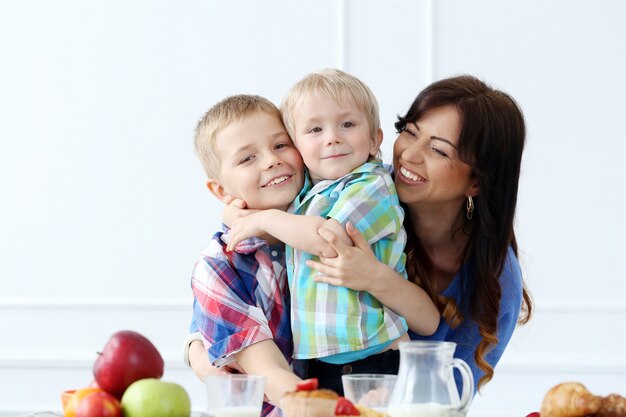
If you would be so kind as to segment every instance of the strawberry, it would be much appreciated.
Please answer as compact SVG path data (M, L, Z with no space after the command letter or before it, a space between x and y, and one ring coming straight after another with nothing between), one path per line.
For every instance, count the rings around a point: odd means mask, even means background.
M525 417L540 417L540 413L538 412L533 412L529 414Z
M318 379L316 378L309 378L311 379L307 379L300 382L296 385L296 391L310 391L314 390L318 388Z
M359 410L347 399L344 397L339 397L336 404L335 412L335 416L359 416L360 414Z

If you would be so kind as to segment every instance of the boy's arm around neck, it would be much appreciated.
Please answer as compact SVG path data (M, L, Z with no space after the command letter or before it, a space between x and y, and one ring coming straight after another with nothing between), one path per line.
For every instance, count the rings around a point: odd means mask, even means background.
M255 236L259 237L266 233L294 248L317 256L330 257L336 256L336 252L329 243L318 234L318 229L327 229L334 233L349 246L353 244L342 225L334 219L326 219L318 216L298 215L275 209L268 209L250 215L237 221L233 226L230 232L230 242L227 249L232 250L239 241Z

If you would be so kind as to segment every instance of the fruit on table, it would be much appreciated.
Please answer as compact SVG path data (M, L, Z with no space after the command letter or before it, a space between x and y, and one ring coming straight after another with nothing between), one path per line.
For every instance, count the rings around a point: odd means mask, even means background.
M120 402L110 394L104 391L94 392L89 394L81 400L76 409L76 417L121 417L122 413Z
M66 390L61 393L62 410L65 410L69 401L74 393L77 391L75 390Z
M161 381L158 379L150 378L136 381L127 388L122 398L121 403L123 413L125 417L189 417L191 412L191 404L189 396L183 387L175 383Z
M85 388L77 390L72 394L67 403L64 407L64 417L76 417L76 411L79 405L84 398L92 393L103 392L102 388L96 388L93 387L89 388Z
M358 416L361 414L357 408L350 401L344 397L339 397L336 404L335 412L335 416Z
M319 384L317 378L310 378L297 383L296 387L296 391L310 391L315 390L317 389Z
M88 387L92 387L101 388L98 384L96 380L94 379L95 380L91 381L89 385L88 386Z
M127 387L137 380L148 378L161 378L164 370L164 361L155 346L144 336L136 332L127 330L117 332L111 336L96 360L93 369L95 380L100 387L120 399Z

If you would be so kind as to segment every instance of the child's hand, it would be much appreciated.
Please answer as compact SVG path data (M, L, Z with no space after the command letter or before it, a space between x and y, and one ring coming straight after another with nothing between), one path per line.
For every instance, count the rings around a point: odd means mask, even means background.
M261 213L253 213L240 218L235 222L229 232L229 242L227 246L227 251L233 251L237 244L246 239L253 237L259 237L265 233L260 226L260 217Z
M243 374L245 373L242 368L238 365L236 361L233 361L226 365L219 368L217 368L223 372L220 373L227 374Z
M346 232L343 225L336 220L331 218L326 220L318 231L318 235L323 236L323 232L319 233L322 229L329 232L329 236L332 234L341 240L346 244L352 246L352 241ZM322 246L320 253L316 253L319 257L326 258L334 258L338 255L335 249L331 244L326 244L323 248Z
M258 212L258 210L248 209L245 201L240 199L233 199L229 204L225 206L222 212L222 221L226 226L230 227L236 223L240 219L253 213Z
M225 205L233 205L240 208L245 208L247 207L247 203L243 200L232 196L225 196L223 202L224 200Z
M218 369L218 374L222 374L226 375L231 374L245 374L244 370L238 365L236 361L233 361L226 365L216 369ZM265 402L269 402L268 396L264 395L264 397L263 401Z
M348 245L334 233L322 227L318 232L338 254L334 258L320 257L320 261L307 260L305 264L321 273L314 278L318 282L324 282L333 285L346 287L355 290L369 291L377 278L376 268L383 264L377 259L363 235L349 222L346 226L347 233L355 245Z

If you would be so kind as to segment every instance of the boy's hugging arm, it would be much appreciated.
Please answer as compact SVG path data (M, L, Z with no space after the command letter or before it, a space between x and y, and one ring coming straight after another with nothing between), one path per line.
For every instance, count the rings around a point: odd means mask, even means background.
M262 375L267 377L266 394L272 402L276 403L285 392L294 390L299 378L292 373L287 360L277 345L264 312L242 288L237 288L237 283L241 281L237 273L225 259L206 257L195 265L192 281L192 289L197 301L194 307L194 319L202 336L210 344L209 355L212 363L222 367L236 363L236 369L248 374Z
M275 343L270 340L265 340L254 344L242 350L236 354L237 361L248 374L261 375L267 378L265 393L272 403L278 404L280 399L288 392L295 390L296 386L301 380L292 371L289 364Z
M343 226L334 219L326 219L320 216L298 215L275 209L267 209L240 219L234 224L229 233L230 241L228 245L228 250L232 250L239 242L248 238L265 234L269 234L282 242L299 250L319 256L328 257L336 257L336 252L318 233L319 228L326 228L334 233L348 245L353 244Z

